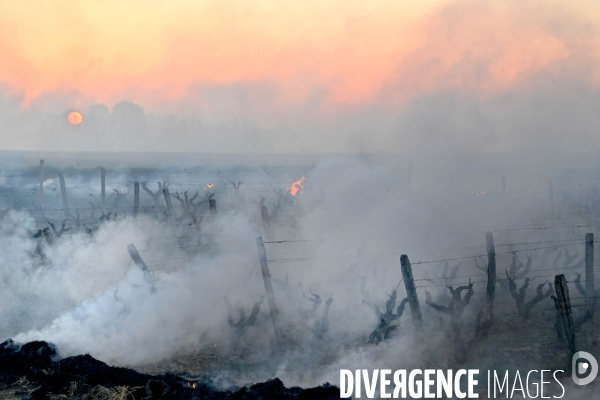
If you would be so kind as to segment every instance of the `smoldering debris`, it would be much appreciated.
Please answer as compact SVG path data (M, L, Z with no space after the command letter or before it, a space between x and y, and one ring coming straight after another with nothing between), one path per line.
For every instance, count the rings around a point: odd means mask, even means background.
M303 389L296 387L286 388L280 380L275 378L266 382L242 387L231 387L228 391L216 389L207 376L187 379L168 374L155 376L141 373L126 368L112 367L87 355L83 355L61 358L55 346L40 340L19 345L10 339L0 344L0 393L9 391L15 398L26 398L43 400L57 398L79 399L102 398L108 394L114 394L123 399L133 398L138 399L252 399L271 398L275 395L281 399L339 399L339 388L327 384L322 386L309 389Z

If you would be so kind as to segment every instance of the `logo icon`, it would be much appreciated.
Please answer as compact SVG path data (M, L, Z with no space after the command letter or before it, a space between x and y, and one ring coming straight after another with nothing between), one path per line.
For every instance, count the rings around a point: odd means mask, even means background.
M575 384L580 385L586 385L590 383L595 379L598 374L598 363L594 357L589 353L582 351L580 351L575 353L572 359L572 377Z

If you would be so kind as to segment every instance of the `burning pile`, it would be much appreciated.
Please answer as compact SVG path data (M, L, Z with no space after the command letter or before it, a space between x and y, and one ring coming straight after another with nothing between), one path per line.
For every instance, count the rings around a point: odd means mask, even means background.
M287 188L287 192L291 194L292 196L296 196L299 192L300 190L304 188L302 185L303 181L304 183L305 178L303 175L300 180L293 182L291 186Z
M313 389L286 388L279 379L275 379L247 387L233 388L229 391L222 391L215 388L208 379L188 380L168 374L157 376L146 375L127 368L112 367L87 355L82 355L60 359L54 345L39 340L19 346L9 339L0 345L0 397L39 399L57 398L92 399L96 398L147 399L249 399L270 398L275 393L278 399L330 399L339 398L339 388L327 384Z

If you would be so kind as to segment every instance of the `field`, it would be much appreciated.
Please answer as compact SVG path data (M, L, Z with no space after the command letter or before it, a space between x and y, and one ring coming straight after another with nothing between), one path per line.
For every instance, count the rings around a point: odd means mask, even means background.
M54 344L61 358L87 354L102 362L146 374L177 377L170 384L194 389L195 384L230 392L254 383L280 379L286 387L312 388L327 383L339 385L339 369L472 369L504 371L564 370L560 382L570 387L570 357L577 349L595 353L600 321L593 316L597 295L594 261L595 232L600 216L600 179L594 157L565 158L551 163L509 155L454 159L407 159L366 156L270 156L167 154L57 154L43 158L33 153L6 153L0 173L0 226L2 337L22 344L40 340ZM83 396L76 379L75 386L54 387L54 395ZM35 389L36 384L16 380L25 388ZM550 394L560 394L560 387L551 387ZM485 381L480 381L480 393L486 393ZM110 395L98 388L93 396ZM114 390L115 383L99 383Z

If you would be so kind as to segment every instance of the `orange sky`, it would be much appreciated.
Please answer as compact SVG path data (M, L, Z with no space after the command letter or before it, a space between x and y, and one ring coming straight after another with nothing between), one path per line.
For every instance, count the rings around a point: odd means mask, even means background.
M324 94L322 108L381 102L404 102L427 92L452 88L477 92L481 96L497 93L515 86L527 86L529 78L546 70L551 74L597 61L599 47L600 4L585 0L565 6L562 1L418 1L385 0L379 1L328 0L285 1L275 0L204 1L192 0L157 1L141 0L32 1L4 0L0 17L0 82L25 98L24 105L30 104L43 94L56 91L76 91L75 103L103 102L110 105L122 99L132 100L150 110L159 110L167 104L180 104L192 96L194 88L242 83L274 85L279 89L272 100L281 106L304 103L316 92ZM599 81L595 72L589 78L592 85Z

